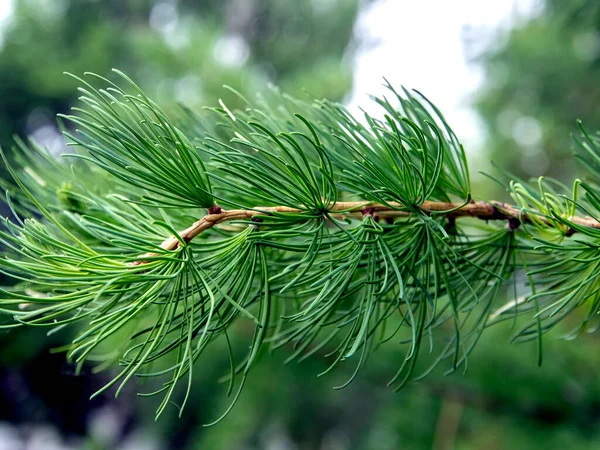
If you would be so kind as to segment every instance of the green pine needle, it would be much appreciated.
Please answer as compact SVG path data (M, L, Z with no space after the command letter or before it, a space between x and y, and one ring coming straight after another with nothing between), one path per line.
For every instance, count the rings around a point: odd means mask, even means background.
M594 328L600 304L600 141L581 128L580 156L592 173L585 182L575 181L573 190L547 179L532 184L510 179L501 182L510 192L514 205L471 203L471 184L464 149L439 111L423 95L387 86L392 99L374 98L382 108L382 117L353 117L342 105L323 100L304 102L272 92L239 112L222 105L197 116L185 110L176 123L123 73L117 71L118 83L90 73L79 79L82 104L63 118L74 131L64 131L77 152L59 161L31 142L16 141L12 164L1 154L13 180L2 181L11 215L0 232L4 255L0 262L0 273L13 278L15 285L0 289L1 327L41 326L56 330L70 325L77 334L67 349L67 357L80 368L87 363L120 370L99 393L114 387L117 395L131 379L149 380L147 395L163 395L157 416L177 397L182 409L189 397L194 371L203 370L198 361L206 349L221 339L231 364L227 391L233 398L227 414L251 378L252 368L267 351L285 347L291 363L311 356L328 358L330 372L339 364L353 364L352 376L339 389L351 382L381 345L398 346L398 369L389 382L396 390L442 366L449 372L466 368L468 357L488 325L524 315L514 341L537 340L541 352L541 335L581 306L587 311L567 339ZM458 221L473 204L489 223L474 218ZM234 341L244 340L247 353L240 362Z

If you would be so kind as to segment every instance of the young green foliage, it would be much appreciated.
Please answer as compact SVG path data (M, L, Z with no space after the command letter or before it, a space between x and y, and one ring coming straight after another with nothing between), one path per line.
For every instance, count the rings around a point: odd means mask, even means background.
M198 116L186 111L177 124L123 74L117 83L93 74L80 79L81 105L63 118L76 130L64 132L77 151L57 160L33 143L16 142L13 164L2 155L13 181L3 181L10 213L0 234L4 251L0 271L15 283L0 290L0 310L4 329L22 325L49 327L51 332L70 326L77 332L66 354L80 368L88 362L121 369L103 390L115 386L117 394L130 379L158 380L145 395L163 394L159 415L176 395L182 408L189 395L194 370L202 370L198 360L209 345L227 350L231 364L227 392L236 401L255 363L265 353L285 346L294 362L320 353L331 363L325 374L339 364L355 364L353 374L339 389L351 382L379 346L399 346L398 369L388 383L397 389L428 374L441 363L448 372L467 367L468 356L489 324L524 315L514 340L536 339L541 352L541 335L579 307L588 310L571 336L590 328L600 308L600 197L598 193L599 141L584 133L580 142L584 160L595 170L588 182L575 181L573 190L544 179L533 185L515 180L505 182L515 206L491 202L473 203L465 151L439 111L422 94L389 89L393 99L376 98L384 117L354 117L341 105L324 100L303 101L273 91L233 112L222 105ZM245 341L246 356L238 362L235 341ZM187 387L176 391L179 380Z

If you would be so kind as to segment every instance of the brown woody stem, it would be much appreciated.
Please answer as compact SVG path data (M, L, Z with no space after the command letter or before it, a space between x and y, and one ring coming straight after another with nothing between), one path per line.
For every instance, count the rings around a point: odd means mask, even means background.
M492 201L471 202L463 205L459 203L437 202L426 201L417 208L422 212L444 214L447 218L452 219L463 217L472 217L484 220L505 220L511 229L517 228L521 222L531 222L521 209L508 204ZM188 243L197 236L214 226L228 221L250 219L275 213L300 213L304 210L281 206L271 207L258 207L252 210L222 210L218 205L214 205L206 215L186 229L180 232L179 236L184 242ZM364 202L339 202L328 209L329 213L338 216L354 218L359 218L366 214L384 218L406 217L413 213L405 209L402 205L393 202L388 205L362 201ZM575 224L584 227L600 229L600 223L591 217L571 217L570 221ZM178 248L180 240L173 236L163 241L160 247L165 250L174 250ZM534 213L528 211L529 216L536 215L540 221L545 223L550 227L555 227L554 222L549 220L541 213ZM143 258L157 255L149 253L144 255L131 265L137 265L145 263ZM571 228L566 231L566 236L570 236L576 231Z

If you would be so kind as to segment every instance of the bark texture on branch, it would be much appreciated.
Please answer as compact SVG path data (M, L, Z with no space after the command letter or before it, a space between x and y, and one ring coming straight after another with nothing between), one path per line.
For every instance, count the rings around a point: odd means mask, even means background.
M472 217L484 220L505 220L510 228L517 228L522 222L526 223L531 221L527 215L519 208L505 203L490 201L471 202L467 204L425 201L419 206L419 210L425 213L438 214L444 215L449 218ZM209 209L206 215L186 229L179 232L179 236L184 242L188 243L198 235L218 224L236 220L247 220L276 213L302 213L304 210L282 206L270 207L257 207L251 210L240 209L236 210L223 210L216 205ZM415 214L396 202L388 205L361 201L363 202L339 202L328 209L328 213L340 217L358 218L367 213L377 218L387 218L404 217ZM583 227L600 229L600 222L590 217L581 217L577 216L568 218L572 223ZM173 236L164 241L160 247L165 250L176 250L181 241ZM550 227L554 227L554 222L548 219L541 213L534 213L527 211L528 216L535 215L540 221L545 223ZM142 258L131 265L137 265L145 263ZM576 230L568 229L566 235L571 236ZM154 254L146 254L140 258L154 256Z

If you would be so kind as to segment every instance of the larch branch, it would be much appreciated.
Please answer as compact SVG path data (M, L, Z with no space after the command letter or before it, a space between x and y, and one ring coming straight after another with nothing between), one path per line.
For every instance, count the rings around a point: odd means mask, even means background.
M521 222L531 222L530 216L535 216L549 227L556 227L555 222L540 212L525 211L509 204L492 201L471 202L466 204L447 202L424 201L414 212L407 210L402 204L391 202L387 204L361 201L357 202L338 202L328 209L328 213L340 217L358 218L366 214L370 214L376 218L392 218L409 216L418 210L426 214L437 214L452 218L471 217L483 220L506 220L511 228L517 228ZM308 211L284 206L266 207L258 207L251 209L223 210L215 205L206 215L186 229L180 232L179 236L184 242L188 243L203 232L221 223L238 220L248 220L279 213L302 213ZM581 217L577 216L568 218L573 224L589 228L600 229L600 222L590 217ZM177 237L173 236L165 240L160 246L163 250L176 250L181 242ZM149 253L141 256L133 265L144 264L144 257L157 256ZM573 234L575 230L569 229L566 233L568 237Z

